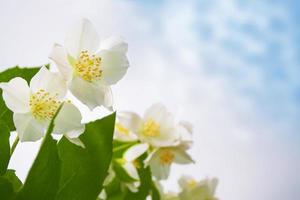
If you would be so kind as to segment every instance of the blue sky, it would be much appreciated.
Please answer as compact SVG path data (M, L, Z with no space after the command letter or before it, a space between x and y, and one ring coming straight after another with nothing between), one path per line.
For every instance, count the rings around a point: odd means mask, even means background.
M299 31L299 16L297 8L299 8L299 3L283 1L222 1L208 1L202 0L193 2L195 15L193 22L188 28L195 32L198 45L204 44L210 48L204 50L201 49L205 64L202 68L211 74L222 74L228 78L227 82L228 86L234 88L235 92L242 93L259 110L273 119L271 120L288 120L295 128L299 128L297 121L299 117L300 93L300 86L299 47L298 43L300 38ZM146 12L149 18L153 18L153 22L158 29L163 26L159 17L155 11L160 10L163 5L169 1L142 1L141 6L147 5ZM251 79L251 75L256 76L255 79ZM214 21L208 18L214 16ZM220 60L218 54L222 54ZM190 10L185 12L194 12Z
M300 195L298 188L300 181L298 170L300 166L300 126L298 122L300 113L300 69L299 64L300 20L298 12L300 5L295 1L270 1L200 0L176 1L90 0L86 1L62 0L42 1L32 0L24 1L13 0L0 3L0 16L1 33L0 42L0 69L17 64L24 66L33 66L48 63L49 52L54 42L63 43L67 28L83 17L91 19L103 37L113 34L123 36L129 44L129 58L131 66L125 78L113 88L117 110L133 110L142 114L144 110L154 102L161 101L181 118L191 121L195 128L194 140L195 144L191 152L198 164L186 167L174 166L170 180L164 184L171 190L176 190L176 180L182 172L201 178L215 176L219 178L220 182L217 192L219 198L223 200L271 200L294 199ZM11 166L17 169L17 174L24 178L38 148L38 144L25 143L17 147ZM101 109L91 113L83 106L81 110L87 121L103 112ZM137 99L136 94L141 94Z

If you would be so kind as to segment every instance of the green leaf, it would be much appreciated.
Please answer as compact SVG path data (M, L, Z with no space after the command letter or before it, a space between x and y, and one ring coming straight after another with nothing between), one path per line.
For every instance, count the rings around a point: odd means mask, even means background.
M59 187L60 174L61 166L61 162L58 155L57 141L52 138L51 134L53 130L54 126L54 122L55 118L61 107L60 107L51 121L48 128L40 149L36 158L31 168L24 184L16 199L19 200L53 200L55 197Z
M15 194L14 191L12 183L7 179L4 177L0 177L0 195L1 199L9 200L13 198Z
M15 195L16 193L22 185L21 181L19 179L15 174L15 171L13 170L7 170L7 171L4 175L0 177L0 195L1 199L3 199L7 200L12 199Z
M0 82L7 82L11 79L17 77L19 77L24 78L29 84L29 82L33 76L37 73L40 68L41 67L27 68L21 68L18 66L11 68L4 71L0 72ZM0 120L4 121L7 125L11 131L15 130L14 124L13 122L12 113L6 106L4 101L2 97L2 91L0 88Z
M112 153L112 144L115 120L115 113L102 119L86 124L85 131L80 137L86 148L82 148L70 142L64 137L59 143L59 154L63 163L62 168L62 175L60 185L60 189L56 199L61 200L95 200L102 189L104 180L107 175L107 172L111 161Z
M4 124L0 119L0 175L1 175L5 174L10 158L10 145L9 143L10 131L6 124Z
M151 196L151 199L154 200L161 200L161 196L159 191L157 187L152 180L151 189L151 194L150 192Z

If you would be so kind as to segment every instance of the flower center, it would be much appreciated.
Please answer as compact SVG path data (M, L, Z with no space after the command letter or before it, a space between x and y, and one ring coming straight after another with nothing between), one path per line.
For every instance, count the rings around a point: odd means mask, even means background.
M101 59L101 58L94 55L90 55L89 56L88 51L81 51L79 58L74 64L74 69L77 75L78 75L85 80L90 82L93 80L98 79L100 78L102 74L102 70L100 69Z
M153 137L160 135L160 127L154 120L150 119L148 121L144 122L141 129L141 133L146 136Z
M197 185L197 181L193 179L191 179L187 181L188 188L192 189L193 188Z
M169 150L165 150L167 149L163 150L160 153L160 163L164 165L170 165L173 161L175 157L174 153Z
M129 129L128 129L121 124L120 123L116 123L115 127L116 129L120 134L128 136L129 134Z
M42 89L37 92L33 94L31 94L29 103L31 111L34 117L37 119L46 120L44 119L51 120L54 115L59 107L61 103L61 102L57 100L57 94L54 96Z

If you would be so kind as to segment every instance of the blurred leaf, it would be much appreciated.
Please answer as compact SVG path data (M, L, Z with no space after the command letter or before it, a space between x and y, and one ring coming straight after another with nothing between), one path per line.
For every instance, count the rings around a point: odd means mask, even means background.
M102 119L86 124L85 131L80 137L86 148L82 148L70 142L64 137L59 143L59 154L63 163L62 168L62 175L60 185L60 189L56 199L63 200L95 200L102 189L102 185L108 173L107 172L111 161L112 153L112 144L115 120L115 113Z
M54 199L59 187L60 174L61 166L61 162L58 155L57 141L52 138L51 134L53 130L54 124L54 120L58 113L60 109L59 108L55 115L52 119L50 123L40 149L36 158L29 172L24 185L18 195L16 199L21 200L52 200Z
M11 68L4 71L0 72L0 82L7 82L11 79L16 77L20 77L23 78L29 83L32 77L37 73L40 68L41 67L27 68L21 68L18 66ZM13 122L12 113L6 106L4 101L2 97L2 91L0 88L0 120L4 121L11 131L15 130L14 124Z
M3 199L7 200L12 199L15 195L16 193L22 185L22 183L16 175L14 170L7 170L5 174L4 175L0 177L0 195L1 199Z
M0 195L1 199L5 200L9 200L13 198L15 194L14 191L12 183L7 179L4 177L0 177Z
M150 192L152 200L160 200L161 198L160 193L156 185L155 185L153 181L152 180L151 188L151 192Z
M15 171L16 170L12 170L10 169L2 176L4 177L10 181L13 186L14 191L16 192L21 188L22 184L22 183L18 177L16 176Z
M0 120L0 175L1 175L5 174L10 158L10 145L9 143L10 131L6 124L4 123Z

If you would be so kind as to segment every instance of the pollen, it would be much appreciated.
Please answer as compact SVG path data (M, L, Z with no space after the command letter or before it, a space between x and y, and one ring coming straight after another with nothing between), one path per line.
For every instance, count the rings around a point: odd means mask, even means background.
M160 126L152 119L150 119L145 122L144 122L140 131L143 135L151 137L154 137L160 135Z
M173 161L175 157L174 153L167 149L163 149L165 150L161 150L159 157L160 159L160 163L164 165L170 165Z
M52 95L48 92L46 92L46 91L42 89L38 91L30 96L30 101L29 103L31 111L33 115L36 119L43 120L50 120L55 114L61 103L61 102L57 100L57 98L58 94L54 95Z
M75 73L85 80L90 82L96 79L100 79L102 75L102 71L100 67L101 63L101 58L97 56L89 54L88 51L81 51L79 58L75 63L74 65L74 69Z
M129 134L129 129L125 127L121 124L120 123L116 123L115 127L117 131L121 134L128 136Z

